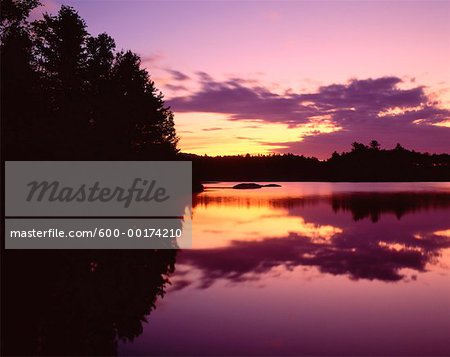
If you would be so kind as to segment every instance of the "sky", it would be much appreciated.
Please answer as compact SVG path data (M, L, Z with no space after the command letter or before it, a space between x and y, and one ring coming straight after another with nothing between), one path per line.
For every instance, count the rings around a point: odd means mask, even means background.
M180 148L183 152L213 155L240 154L294 153L326 159L334 151L348 151L353 141L368 143L374 139L387 149L400 143L407 148L434 153L450 152L450 1L164 1L46 0L42 9L54 13L62 3L73 6L85 20L92 35L106 32L115 39L118 49L130 49L142 56L142 63L174 112Z

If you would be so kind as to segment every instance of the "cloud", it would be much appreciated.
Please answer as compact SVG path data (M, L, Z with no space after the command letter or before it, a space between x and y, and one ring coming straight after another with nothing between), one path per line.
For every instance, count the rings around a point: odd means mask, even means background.
M245 136L236 136L236 139L243 140L248 140L253 141L262 140L259 138Z
M229 114L232 120L244 120L259 119L266 122L273 122L284 123L295 126L309 121L319 116L331 116L334 121L344 124L348 122L356 123L375 118L393 108L407 109L412 107L417 109L390 115L384 115L411 121L425 116L429 122L438 121L449 115L450 111L437 108L433 103L429 104L428 99L421 86L410 89L400 89L396 86L403 81L396 77L385 77L376 79L352 80L346 84L334 84L320 87L316 93L305 93L301 94L290 91L284 95L279 95L262 86L248 86L246 81L234 78L223 82L215 81L207 73L199 72L200 80L202 87L199 91L189 96L173 98L170 102L173 108L179 112L215 112Z
M245 128L258 129L262 127L261 125L246 125L242 128Z
M190 77L184 73L180 71L171 69L166 69L167 72L171 75L174 80L179 81L184 81L190 79Z
M171 90L174 91L183 90L187 90L187 88L185 86L181 85L165 84L165 86L166 88Z
M213 81L213 79L208 73L201 71L197 71L196 74L201 82L207 83L208 82Z
M154 54L143 56L141 58L141 63L145 66L154 66L159 62L165 58L165 55L161 53L152 53Z
M263 87L259 86L250 87L245 85L240 80L232 79L225 82L219 82L215 81L206 73L200 72L198 74L202 88L197 92L190 96L173 98L170 102L170 104L176 112L212 112L229 114L231 120L246 120L257 119L269 122L289 122L295 124L308 121L307 115L302 117L295 114L299 107L298 100L293 97L283 97L274 93ZM304 108L304 112L308 112L308 108Z
M201 129L204 131L214 131L223 130L223 128L219 127L210 127L212 128L207 128Z
M317 91L309 93L296 93L291 90L281 94L276 93L258 83L237 78L233 78L223 81L215 80L205 72L197 72L201 89L189 95L175 97L169 102L175 112L210 112L227 114L232 121L256 121L260 123L280 123L292 128L315 124L319 130L301 138L296 142L279 142L266 144L277 146L284 145L284 149L277 150L313 154L328 154L333 151L347 149L352 141L358 140L366 142L372 139L376 139L385 145L395 145L398 141L408 147L425 149L432 151L447 151L450 140L450 128L435 126L450 119L450 110L439 106L438 102L432 96L427 94L424 87L398 77L387 77L363 79L351 79L346 83L320 86ZM325 121L337 129L331 133L321 133L319 124ZM408 89L400 88L403 83L413 87ZM317 147L312 152L308 149L313 147Z

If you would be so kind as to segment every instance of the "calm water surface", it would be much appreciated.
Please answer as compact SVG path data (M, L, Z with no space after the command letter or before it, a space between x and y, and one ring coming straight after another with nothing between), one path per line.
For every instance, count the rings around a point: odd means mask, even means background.
M170 279L172 283L163 299L159 299L141 335L132 342L120 343L119 353L123 355L229 354L319 354L450 355L450 183L282 183L282 188L265 188L257 190L229 190L234 183L210 183L206 191L195 197L193 212L193 244L196 249L180 251L176 259L176 270Z

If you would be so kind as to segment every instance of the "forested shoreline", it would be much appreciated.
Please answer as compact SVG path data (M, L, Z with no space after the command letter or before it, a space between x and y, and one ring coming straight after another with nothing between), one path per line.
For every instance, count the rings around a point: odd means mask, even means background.
M341 153L334 152L329 159L321 161L316 158L290 154L252 155L230 156L203 156L188 154L183 154L184 159L192 160L194 169L199 178L204 181L357 181L450 181L450 155L422 153L407 149L398 144L394 149L382 149L375 140L368 145L354 142L350 151Z

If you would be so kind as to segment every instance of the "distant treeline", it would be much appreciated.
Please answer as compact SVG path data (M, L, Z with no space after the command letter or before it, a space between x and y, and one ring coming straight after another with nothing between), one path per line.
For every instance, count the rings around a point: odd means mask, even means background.
M311 157L306 157L302 155L285 154L230 156L219 156L213 157L184 154L184 158L193 161L194 172L203 180L246 181L450 181L450 155L422 153L406 149L399 144L393 149L381 149L379 143L374 140L368 146L357 142L353 143L351 151L340 153L334 152L330 158L324 161Z

